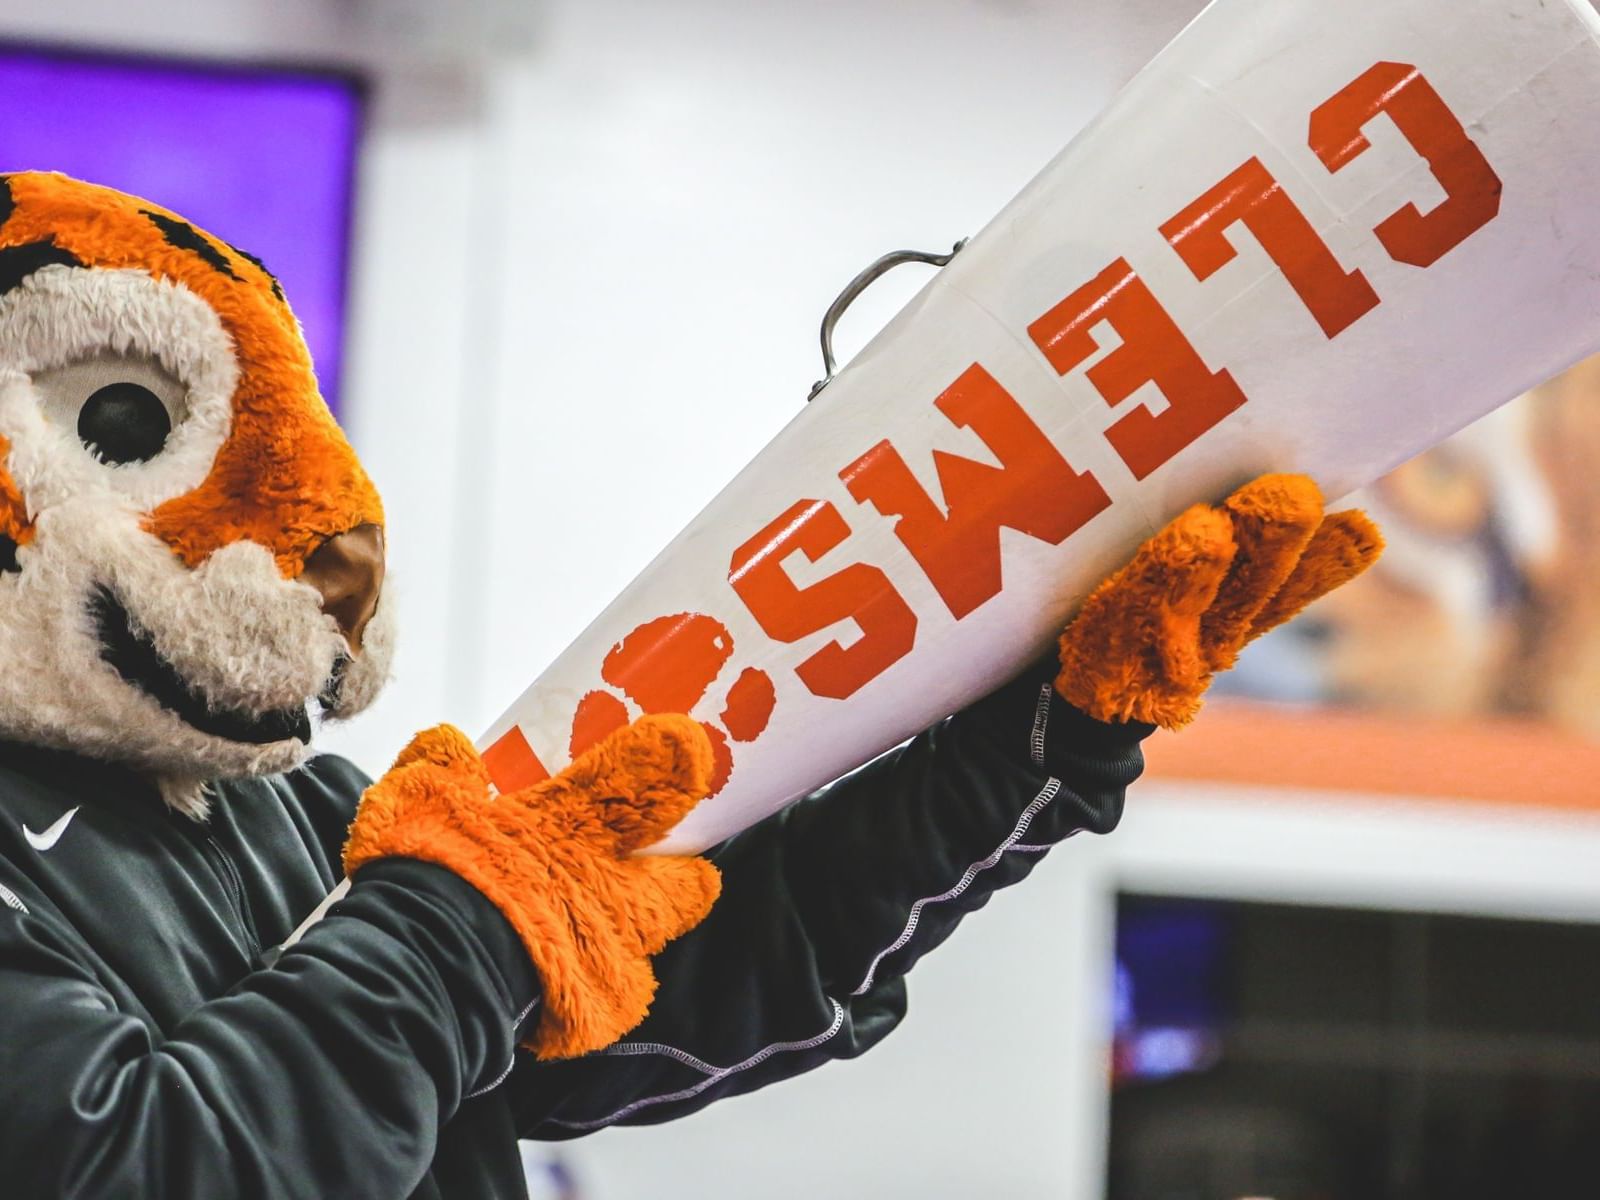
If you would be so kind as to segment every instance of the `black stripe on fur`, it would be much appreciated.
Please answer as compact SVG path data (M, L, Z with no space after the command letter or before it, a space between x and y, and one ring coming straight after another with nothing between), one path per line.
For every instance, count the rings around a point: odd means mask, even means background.
M48 238L0 249L0 295L4 295L19 285L36 270L49 265L80 267L84 265L75 255L54 243L53 239Z
M257 256L230 243L226 243L231 251L239 257L251 263L268 277L274 297L281 302L285 299L279 280L266 266L264 262Z
M161 232L164 239L174 247L192 252L213 269L232 279L238 278L229 261L210 241L186 222L148 210L140 210Z

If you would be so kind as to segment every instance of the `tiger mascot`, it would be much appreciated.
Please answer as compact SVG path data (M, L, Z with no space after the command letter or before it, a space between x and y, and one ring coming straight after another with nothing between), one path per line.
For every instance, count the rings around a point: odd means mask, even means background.
M1359 571L1377 554L1378 536L1359 513L1324 516L1315 486L1301 477L1266 477L1176 520L1088 599L1051 661L854 774L699 857L635 857L705 794L713 761L704 731L686 716L652 715L610 735L549 781L496 797L469 741L447 725L419 734L375 784L342 759L312 755L313 722L357 714L384 685L394 631L378 495L320 397L305 345L278 283L258 259L153 204L54 174L0 176L0 1113L8 1197L522 1197L518 1137L567 1138L617 1123L661 1121L873 1046L905 1013L905 972L996 889L1022 879L1050 845L1077 831L1113 829L1154 725L1182 726L1245 641ZM282 944L338 880L350 876L350 893L291 947Z

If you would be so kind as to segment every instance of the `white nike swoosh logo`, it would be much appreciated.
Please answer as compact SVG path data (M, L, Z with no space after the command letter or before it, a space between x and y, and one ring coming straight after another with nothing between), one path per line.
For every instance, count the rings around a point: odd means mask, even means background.
M22 828L26 839L36 851L45 852L54 847L77 812L79 807L75 807L64 814L41 833L35 833L25 823Z

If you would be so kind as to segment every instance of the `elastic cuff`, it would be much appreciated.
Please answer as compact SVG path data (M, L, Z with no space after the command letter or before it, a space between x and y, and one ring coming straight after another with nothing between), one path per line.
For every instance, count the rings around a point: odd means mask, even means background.
M1075 762L1121 762L1137 751L1141 742L1157 730L1156 725L1140 721L1108 722L1091 717L1055 694L1049 721L1046 755L1048 762L1052 752L1069 755Z

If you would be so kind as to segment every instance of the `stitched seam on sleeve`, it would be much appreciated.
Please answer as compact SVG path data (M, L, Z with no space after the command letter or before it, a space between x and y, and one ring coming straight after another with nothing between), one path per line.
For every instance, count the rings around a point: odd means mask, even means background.
M1039 854L1047 852L1055 847L1060 842L1045 843L1041 844L1020 842L1010 846L1008 853L1026 853ZM1076 837L1084 831L1080 828L1074 828L1066 833L1061 840L1066 840Z
M515 1067L516 1059L514 1050L509 1061L501 1073L489 1083L467 1094L464 1098L470 1100L486 1094L502 1084ZM539 1003L539 997L534 997L513 1019L511 1025L513 1033L522 1023Z
M1041 688L1036 704L1033 724L1030 736L1030 752L1033 762L1038 765L1043 765L1047 725L1053 690L1053 684L1046 682Z
M1052 801L1062 786L1059 780L1050 777L1042 789L1024 810L1008 837L987 857L970 865L953 887L941 894L922 898L914 903L908 915L907 922L898 938L873 958L861 983L851 994L858 997L869 989L883 960L909 943L916 931L923 908L930 904L946 902L962 895L981 872L993 867L1007 851L1018 844L1035 816ZM1041 686L1035 707L1030 736L1030 753L1035 764L1042 765L1053 686L1047 682Z
M515 1052L500 1074L495 1077L492 1081L477 1089L467 1094L464 1098L468 1100L477 1098L495 1089L507 1078L514 1068L515 1064Z
M829 996L834 1011L831 1023L825 1031L811 1038L795 1042L770 1044L743 1061L728 1067L712 1068L706 1078L689 1087L670 1093L639 1099L604 1117L580 1121L571 1121L552 1118L549 1123L566 1128L581 1131L593 1130L619 1121L647 1107L690 1099L724 1079L761 1064L776 1054L814 1049L832 1039L843 1026L845 1015L843 1005ZM700 1067L708 1066L691 1056L654 1043L631 1043L641 1049L624 1053L664 1052L681 1061L691 1060Z
M872 987L877 971L883 960L909 943L916 931L922 911L927 905L950 901L962 895L982 872L991 868L1021 839L1035 816L1052 802L1062 786L1060 781L1052 776L1019 818L1010 835L987 857L970 865L955 884L945 892L920 899L913 904L903 931L896 940L877 954L869 965L865 977L851 995L860 996Z
M601 1050L599 1054L603 1056L629 1056L660 1055L672 1058L680 1063L704 1074L711 1075L723 1069L710 1064L686 1051L660 1043L642 1042L618 1042Z

